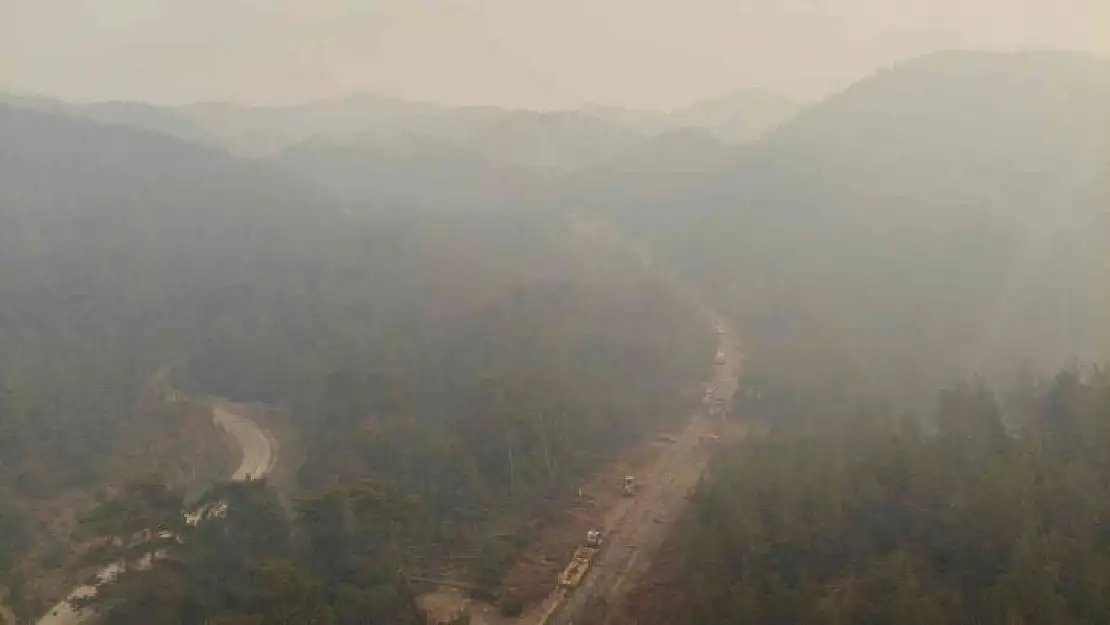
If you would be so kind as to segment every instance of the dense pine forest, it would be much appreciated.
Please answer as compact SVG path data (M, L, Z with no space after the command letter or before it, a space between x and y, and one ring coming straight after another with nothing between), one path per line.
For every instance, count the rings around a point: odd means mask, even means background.
M1110 381L1103 370L1067 369L1052 379L1027 379L997 395L979 383L961 385L940 394L937 413L926 419L895 415L880 409L831 416L820 406L809 406L813 421L774 429L722 454L694 498L687 522L664 586L645 593L635 611L644 623L703 624L715 623L914 624L1094 624L1110 620L1107 596L1110 567L1107 446L1110 442Z
M30 618L73 578L73 559L85 540L77 516L118 490L119 478L164 469L165 458L218 456L190 481L163 474L167 487L197 489L207 479L226 477L233 449L219 457L220 433L206 421L204 398L214 396L268 403L286 415L286 427L297 434L286 498L315 496L371 479L421 503L407 542L430 550L475 549L492 530L516 539L489 545L479 573L495 577L525 538L525 525L553 503L572 495L576 481L643 433L679 419L698 397L690 387L712 354L710 330L698 322L693 305L678 299L632 255L576 236L562 216L497 210L463 216L369 202L354 213L327 194L271 168L146 132L7 107L2 110L4 203L0 212L0 252L6 277L0 297L0 426L3 430L0 482L0 559L13 608ZM154 389L167 384L195 401L168 405Z

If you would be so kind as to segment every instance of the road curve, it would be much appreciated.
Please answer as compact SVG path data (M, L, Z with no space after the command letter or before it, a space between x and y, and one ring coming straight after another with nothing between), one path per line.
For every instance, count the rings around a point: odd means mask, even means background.
M269 434L248 417L236 412L231 404L219 402L212 407L213 422L234 437L241 449L242 459L239 466L230 478L233 481L243 481L247 479L265 477L273 470L277 457L276 445ZM38 620L36 625L78 625L92 615L86 612L76 612L70 605L71 600L86 597L95 592L95 587L84 585L73 590L67 598L54 605L49 612ZM118 564L110 564L97 574L98 581L103 582L115 576L122 569Z
M271 472L276 461L276 446L271 436L250 419L234 411L228 404L218 403L213 407L213 421L234 437L242 450L242 461L231 477L231 481L241 481L253 478L263 478Z

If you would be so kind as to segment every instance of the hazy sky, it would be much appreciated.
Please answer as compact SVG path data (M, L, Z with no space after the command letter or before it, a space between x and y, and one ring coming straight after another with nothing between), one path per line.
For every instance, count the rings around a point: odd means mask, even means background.
M585 102L656 108L677 106L746 86L761 87L804 98L814 97L900 58L942 48L1011 48L1044 47L1086 50L1110 57L1110 0L0 0L0 89L77 99L130 99L164 103L218 100L279 103L319 99L365 90L448 103L486 103L544 108L575 105Z

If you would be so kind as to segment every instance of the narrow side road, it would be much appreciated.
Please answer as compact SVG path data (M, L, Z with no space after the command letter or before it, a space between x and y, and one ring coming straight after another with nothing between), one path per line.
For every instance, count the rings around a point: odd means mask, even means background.
M243 414L236 412L232 404L220 402L213 406L213 421L234 437L242 450L242 461L230 479L234 481L262 478L272 471L277 459L276 445L271 435ZM95 593L95 586L84 585L74 589L67 598L52 607L50 611L37 621L37 625L78 625L93 615L86 612L76 612L70 605L70 600L86 597ZM101 570L97 575L98 582L108 581L121 571L120 565L112 564Z
M231 477L231 481L243 481L248 479L265 477L273 470L277 457L276 445L271 435L250 419L235 411L231 404L217 403L213 409L213 421L236 439L242 451L242 462Z

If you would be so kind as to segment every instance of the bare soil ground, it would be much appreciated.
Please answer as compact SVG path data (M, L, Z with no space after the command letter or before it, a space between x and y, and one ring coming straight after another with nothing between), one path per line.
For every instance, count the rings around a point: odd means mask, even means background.
M626 507L631 500L621 495L621 484L625 475L643 475L669 444L650 439L636 446L617 462L604 468L582 486L582 499L557 517L548 521L506 574L501 587L502 596L518 598L525 602L526 615L533 614L542 607L539 603L549 596L555 586L558 575L566 565L575 548L581 545L587 530L606 528L607 516L612 523L612 511L623 503ZM464 611L470 614L473 625L501 625L518 622L518 618L507 618L500 615L496 607L485 602L469 599L458 588L442 587L434 591L421 595L418 602L429 618L429 623L447 622L449 616Z
M466 610L468 599L464 592L458 589L445 587L435 592L422 595L417 599L418 608L424 613L429 625L437 625L441 623L447 623Z
M612 528L608 541L581 585L570 593L555 593L548 601L549 607L541 618L522 622L550 625L599 625L620 612L628 594L646 571L681 514L688 497L694 490L714 451L729 439L742 438L746 430L721 418L710 418L699 412L693 416L674 444L661 455L645 478L646 488L634 498L631 508L623 512ZM719 337L719 348L726 358L724 364L715 367L708 384L717 388L720 395L728 400L736 392L741 356L734 346L735 340L726 332Z
M744 437L745 430L720 418L708 418L699 410L667 445L649 441L598 474L583 490L586 500L551 522L517 561L504 581L505 593L527 601L523 615L515 619L502 618L491 605L465 600L455 604L455 609L467 611L474 625L599 625L620 616L628 594L633 591L650 566L681 513L688 495L693 491L715 448L727 439ZM671 274L657 267L645 247L631 243L603 220L577 215L570 224L581 237L602 239L636 253L644 267L660 272L677 294L693 302L698 299ZM556 587L557 576L590 527L603 530L606 542L579 587L570 592ZM727 404L735 393L743 363L733 333L722 328L717 344L725 357L724 365L714 366L707 382ZM633 498L620 497L620 481L625 474L636 475L641 489ZM707 323L720 327L721 321L713 311L703 308Z
M604 613L592 615L592 621L587 617L582 624L603 623L610 625L671 625L684 622L683 602L680 583L688 564L682 556L683 550L680 534L682 523L680 522L666 537L658 551L645 570L638 572L637 581L623 598L622 603L614 609L608 609Z
M522 598L528 604L544 599L552 590L558 575L566 565L575 548L581 545L589 529L604 529L613 522L609 512L628 500L621 495L622 479L627 475L640 476L656 461L664 445L653 441L640 444L619 461L601 471L582 487L582 500L561 517L548 524L510 570L503 583L502 590L505 596Z
M491 605L465 599L452 605L454 610L466 610L475 625L598 625L619 614L638 579L644 575L680 515L688 495L692 493L716 447L745 435L744 428L721 419L707 417L700 411L666 442L663 436L647 441L602 471L583 488L583 501L547 525L518 559L503 583L506 596L518 597L526 602L524 614L515 620L501 617ZM602 529L606 542L580 586L570 593L556 587L557 574L565 567L574 548L581 545L587 529ZM710 382L725 399L735 393L740 357L728 332L720 337L720 349L726 356L726 365L714 367ZM621 497L620 484L625 474L636 475L639 488L634 497ZM423 597L421 601L448 601L445 589Z
M682 595L681 584L689 563L684 559L683 529L686 519L680 514L676 523L668 525L666 533L652 557L641 559L630 568L627 577L631 582L623 593L618 592L607 601L604 611L581 615L574 623L582 625L671 625L684 622L685 606ZM735 449L735 445L745 438L759 435L763 429L731 420L724 426L720 443L723 449Z
M582 622L583 618L603 619L607 612L622 601L623 594L628 588L629 575L640 562L650 559L683 505L686 497L693 489L710 454L703 438L709 431L709 423L703 418L696 416L678 438L677 442L663 455L645 478L646 485L609 531L607 543L597 557L585 579L574 591L554 597L546 616L532 622L565 625Z

